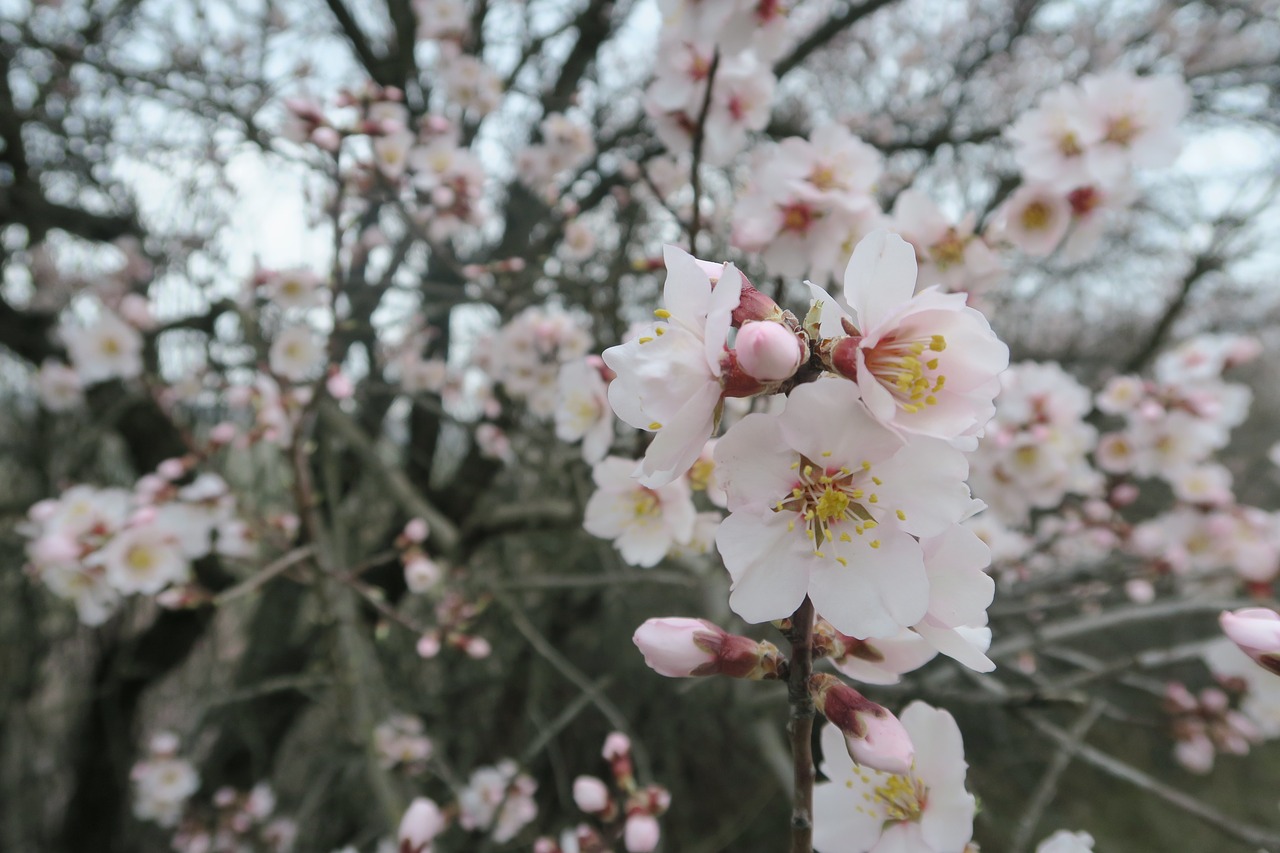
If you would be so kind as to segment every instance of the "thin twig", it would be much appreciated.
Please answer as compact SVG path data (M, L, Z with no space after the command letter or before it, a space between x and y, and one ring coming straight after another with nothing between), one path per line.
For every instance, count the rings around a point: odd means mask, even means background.
M706 125L713 96L713 88L720 61L720 54L717 48L714 53L707 73L706 90L696 122L692 137L691 183L693 196L689 228L690 253L696 256L698 236L702 226L700 207L701 193L700 168L705 138Z
M313 553L313 545L304 545L288 552L252 576L219 594L212 599L214 606L220 606L254 592L275 577L283 573L295 565L309 558Z
M1074 757L1116 778L1127 782L1158 797L1168 803L1214 827L1226 835L1271 853L1280 852L1280 833L1243 823L1239 818L1226 815L1188 794L1165 784L1132 766L1090 745L1073 740L1070 734L1059 727L1031 713L1021 713L1020 717L1038 731L1057 743Z
M812 649L811 644L814 614L813 602L807 597L791 618L791 626L787 635L791 645L791 653L788 680L790 711L789 728L792 752L794 786L791 825L791 853L812 853L812 824L813 792L815 776L812 749L812 736L815 711L809 688L809 681L812 674Z
M631 727L622 711L605 695L603 691L552 645L535 626L521 607L513 598L502 590L492 589L493 599L507 611L513 625L548 663L583 693L615 729L629 735ZM632 742L633 757L642 777L652 778L647 752L634 736Z
M1011 853L1023 853L1029 848L1034 833L1045 811L1056 795L1061 777L1069 765L1074 753L1061 746L1050 762L1019 821L1009 849ZM1067 731L1072 743L1077 744L1082 742L1102 714L1103 704L1095 700L1088 706Z

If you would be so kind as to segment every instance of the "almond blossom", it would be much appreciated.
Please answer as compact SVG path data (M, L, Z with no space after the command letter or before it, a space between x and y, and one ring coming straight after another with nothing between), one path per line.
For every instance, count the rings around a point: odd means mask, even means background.
M750 414L719 440L715 452L718 471L728 491L729 516L717 532L717 546L733 581L730 606L751 623L789 617L808 594L818 611L842 632L860 638L889 636L922 620L929 608L929 580L920 543L915 537L941 534L967 514L971 500L964 482L968 467L962 454L941 441L916 436L908 443L876 422L857 399L841 392L837 379L826 379L794 389L781 416Z
M707 273L692 256L673 246L663 249L668 273L664 287L664 308L657 312L660 319L634 339L603 351L604 362L617 376L609 386L608 399L619 418L634 427L657 433L640 466L641 482L654 488L670 482L690 468L713 433L717 410L722 394L722 363L733 310L738 307L743 279L733 265L725 265L714 288Z
M920 265L920 279L927 287L936 284L948 291L982 291L1003 273L1000 260L981 237L974 232L976 216L971 213L953 223L927 195L914 189L908 189L899 194L893 206L891 228L914 246Z
M588 501L585 511L583 526L592 535L612 540L624 560L631 565L650 567L657 564L678 543L689 541L693 534L696 514L687 483L681 478L652 489L633 479L634 462L618 457L607 457L593 467L593 477L597 490Z
M879 421L893 429L955 441L961 449L972 449L995 410L992 400L1000 390L999 375L1008 365L1008 348L996 338L983 314L967 306L963 294L944 294L934 287L914 295L917 273L915 252L901 237L878 229L858 243L846 268L843 295L852 315L820 287L810 285L815 298L821 305L821 335L839 335L842 328L855 334L835 341L829 359L835 370L854 380L866 408Z
M85 385L117 378L126 379L137 377L142 371L142 338L137 330L109 311L103 311L95 322L83 330L68 326L61 328L61 336L66 344L71 363Z
M976 804L974 797L965 790L966 763L959 729L950 714L919 701L911 703L898 717L915 747L915 761L907 772L895 774L860 766L850 759L840 730L833 726L824 727L821 737L823 758L820 767L828 781L816 784L813 794L813 848L821 853L889 853L896 850L917 853L956 853L964 850L971 837Z
M568 442L581 440L583 459L593 465L605 457L614 439L614 417L608 401L607 386L597 366L588 359L565 363L561 366L558 378L559 403L555 411L556 435L560 440Z

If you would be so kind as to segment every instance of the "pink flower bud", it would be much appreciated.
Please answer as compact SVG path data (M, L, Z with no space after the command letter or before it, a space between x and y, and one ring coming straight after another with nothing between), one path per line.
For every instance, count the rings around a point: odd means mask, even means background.
M432 659L439 655L441 648L441 641L439 635L434 632L430 632L423 635L416 644L416 651L419 656L425 659Z
M1245 608L1232 612L1224 611L1220 616L1220 624L1224 633L1245 653L1267 670L1280 675L1280 614L1266 608Z
M213 427L210 431L209 438L211 442L217 445L223 445L231 443L235 439L238 430L235 424L230 422L221 422Z
M602 751L602 757L607 760L612 761L629 755L631 747L630 739L624 734L620 732L612 732L606 738Z
M732 312L732 322L734 326L742 326L751 321L779 321L783 315L783 311L774 300L759 291L743 276L741 285L739 305Z
M843 732L848 752L855 763L893 774L905 774L910 771L914 755L914 747L905 728L897 718L886 709L872 702L834 676L819 674L811 677L809 687L816 707L829 721Z
M157 468L157 473L166 480L174 481L185 475L187 468L185 463L182 459L176 458L170 458L161 462Z
M335 371L330 373L326 380L326 388L331 397L336 400L341 400L348 399L354 395L354 385L348 376L340 371Z
M632 639L644 656L646 664L660 674L669 677L689 677L714 663L716 656L709 648L708 641L728 635L725 631L705 620L675 617L647 619L635 632Z
M738 332L734 346L740 366L751 376L762 381L782 381L793 376L805 359L805 348L795 334L780 323L766 322L746 322Z
M413 518L408 521L403 531L403 536L411 542L418 543L425 541L429 533L429 527L426 521L420 518Z
M660 674L669 677L688 677L720 674L755 680L777 677L782 658L776 647L770 643L730 634L712 623L703 620L677 617L649 619L636 630L632 640L642 652L648 665Z
M405 562L404 571L406 585L412 593L422 593L428 591L438 583L441 578L442 573L438 565L424 555L419 554Z
M445 820L438 807L431 799L419 797L413 800L403 817L398 832L399 850L403 853L421 853L429 849L432 841L445 827Z
M648 853L656 849L660 836L660 829L657 819L651 815L642 813L629 815L626 821L624 832L624 845L628 853Z
M476 636L467 638L463 650L466 655L471 658L477 660L486 658L490 656L492 652L492 647L488 640L482 637Z
M610 800L608 788L603 781L595 777L583 775L578 777L574 780L572 792L574 801L580 810L589 814L600 814L609 808Z
M321 149L330 152L336 152L341 146L341 136L338 131L330 127L319 127L311 132L311 141Z

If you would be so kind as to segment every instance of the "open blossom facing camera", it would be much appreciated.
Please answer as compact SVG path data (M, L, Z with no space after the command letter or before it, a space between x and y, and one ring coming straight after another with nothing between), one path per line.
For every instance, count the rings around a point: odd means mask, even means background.
M849 311L819 287L811 285L815 299L822 304L821 335L837 336L851 324L857 334L836 338L828 359L837 372L855 381L864 405L880 422L895 429L955 441L963 449L972 449L995 408L992 400L1000 390L999 375L1008 365L1008 348L996 338L983 314L967 306L962 294L943 294L934 287L915 295L917 267L914 249L901 237L878 229L859 242L845 270L843 296Z
M652 489L632 478L636 463L619 457L608 457L593 467L593 477L597 490L590 498L585 509L584 528L594 536L613 540L623 559L630 564L645 567L656 565L678 543L687 543L693 536L697 513L691 498L688 483L682 478Z
M82 382L87 385L112 379L131 379L141 374L143 368L142 359L143 340L138 331L110 311L103 311L97 320L86 329L62 328L62 336L66 343L69 357Z
M726 265L714 287L706 270L689 254L671 245L664 248L667 276L664 288L664 308L657 312L659 319L633 340L603 351L604 362L617 376L609 386L608 397L619 418L632 426L657 433L642 461L643 483L655 487L670 482L691 468L714 429L716 410L722 395L722 361L733 312L740 302L742 277L732 265Z
M808 594L818 611L843 633L862 638L890 635L923 619L929 605L929 582L918 537L941 534L966 515L972 502L964 482L968 467L961 453L940 440L914 436L909 443L876 422L857 399L842 392L841 380L826 379L794 389L781 416L750 414L719 440L715 451L717 470L727 488L730 515L720 527L716 543L734 582L730 602L735 612L754 623L789 617Z
M901 723L916 748L912 765L902 773L890 773L861 766L850 759L842 732L834 726L824 728L821 738L823 759L820 767L827 780L814 788L813 847L821 853L961 853L971 838L976 801L965 789L966 765L960 731L950 713L915 701L900 714Z

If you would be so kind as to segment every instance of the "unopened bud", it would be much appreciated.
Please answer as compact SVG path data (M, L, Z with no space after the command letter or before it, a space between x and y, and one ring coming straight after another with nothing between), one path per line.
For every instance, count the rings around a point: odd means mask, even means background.
M427 798L420 797L413 800L403 817L398 830L399 853L422 853L430 849L432 840L445 828L445 819L435 802Z
M807 356L806 348L795 334L780 323L751 321L743 324L738 332L734 347L740 365L750 376L763 381L782 381L794 375Z
M861 337L847 336L830 341L824 341L820 351L825 363L832 371L845 378L856 381L858 377L858 369L857 358Z
M741 293L739 303L732 313L732 325L741 326L752 321L770 321L775 322L781 320L783 312L779 305L772 299L759 291L743 276L741 282Z
M628 853L648 853L656 849L660 836L660 829L657 819L651 815L642 813L635 813L627 817L624 832L624 845Z
M899 720L886 709L867 699L858 692L834 676L820 673L811 677L809 683L810 692L816 707L830 722L842 731L850 757L855 763L893 774L906 774L910 770L914 756L914 748L909 735Z
M773 644L731 634L706 620L672 617L646 620L635 632L632 639L644 656L647 665L660 674L669 677L689 677L722 674L732 677L752 679L776 678L783 658Z
M1280 614L1266 608L1245 608L1234 612L1224 611L1220 616L1220 624L1224 633L1246 654L1265 669L1280 676Z
M595 777L583 775L576 778L573 784L572 793L574 801L580 810L588 814L601 814L610 808L610 798L608 788L603 781Z

